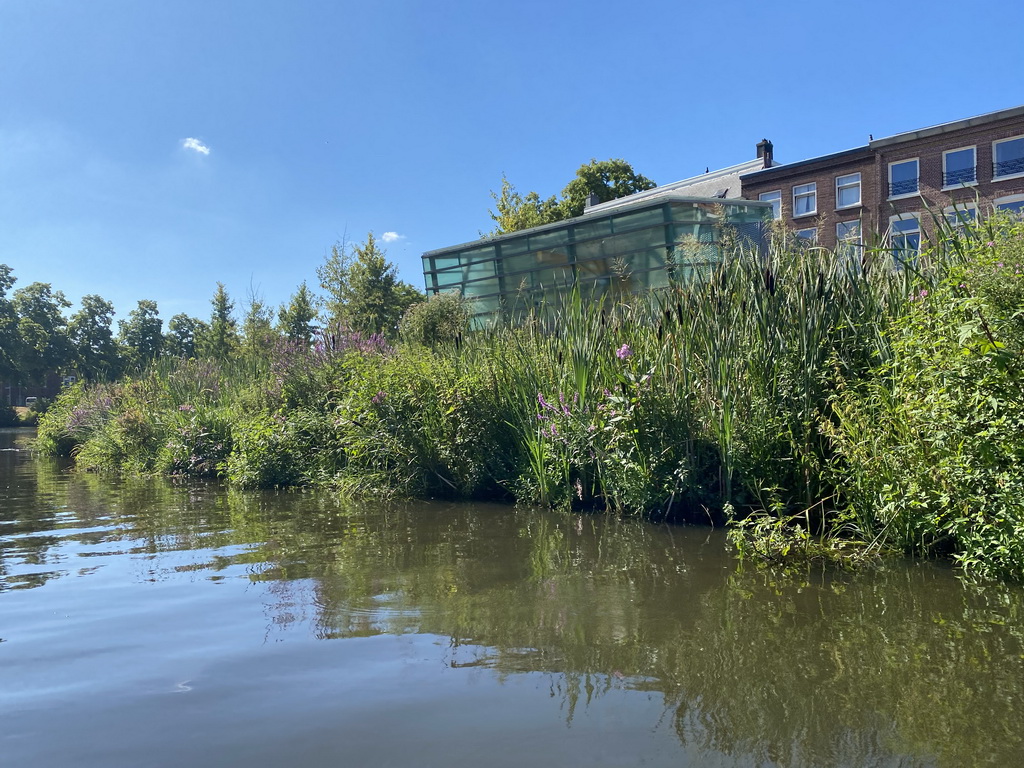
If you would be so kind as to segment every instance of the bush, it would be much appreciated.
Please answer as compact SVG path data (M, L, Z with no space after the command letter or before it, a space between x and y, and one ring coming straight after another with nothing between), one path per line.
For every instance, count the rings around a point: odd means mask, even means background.
M399 325L400 336L404 341L430 347L452 343L461 338L468 328L471 315L469 302L459 293L454 291L431 295L426 301L415 304L407 310Z

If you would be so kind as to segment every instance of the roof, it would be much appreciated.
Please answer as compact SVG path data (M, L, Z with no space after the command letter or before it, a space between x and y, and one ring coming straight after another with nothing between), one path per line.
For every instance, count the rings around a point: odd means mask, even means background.
M912 131L904 132L872 141L869 146L873 149L903 142L939 135L1006 119L1024 116L1024 106L1019 106L1002 110L987 113L977 116L958 120Z
M723 204L770 208L772 203L737 198L723 199L711 197L698 197L681 194L677 192L670 192L659 196L637 201L632 199L640 195L632 195L619 200L631 202L618 206L597 211L593 207L580 216L535 227L424 252L422 258L446 252L468 249L523 236L525 234L552 231L574 224L581 223L618 213L620 208L625 209L651 207L668 202L685 202L707 204Z
M740 175L763 167L764 158L756 158L743 163L692 177L589 207L585 209L585 214L602 212L643 201L647 201L676 194L682 192L689 196L701 198L728 199L736 199L741 197Z

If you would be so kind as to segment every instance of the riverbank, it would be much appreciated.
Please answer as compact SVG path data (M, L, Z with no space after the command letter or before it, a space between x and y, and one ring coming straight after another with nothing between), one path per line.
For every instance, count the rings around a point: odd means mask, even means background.
M280 343L259 356L222 361L164 361L143 377L66 391L41 422L39 446L48 453L74 455L80 468L223 477L238 486L330 485L350 493L511 500L564 508L597 509L680 521L747 522L734 530L741 552L763 559L857 557L884 549L951 557L971 575L1024 577L1024 380L1021 373L1024 332L1024 225L995 220L946 235L934 251L913 255L869 248L862 258L777 242L767 264L748 258L731 258L718 271L647 300L601 307L573 294L542 321L468 334L432 347L345 334L327 335L311 346ZM821 546L833 540L860 546Z

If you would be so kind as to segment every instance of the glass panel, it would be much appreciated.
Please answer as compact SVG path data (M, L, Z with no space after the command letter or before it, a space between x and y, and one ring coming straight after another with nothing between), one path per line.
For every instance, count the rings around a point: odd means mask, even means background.
M861 189L860 184L861 178L859 173L843 176L837 178L837 199L836 204L839 208L859 205L861 201Z
M609 274L609 265L607 259L595 259L590 261L577 262L577 272L581 280L591 278L602 276Z
M565 227L561 229L535 234L529 236L529 246L531 250L536 250L564 245L568 244L568 231Z
M944 171L943 182L944 186L954 186L959 184L970 183L976 181L975 164L975 148L967 148L951 152L944 155Z
M567 249L561 249L557 250L540 250L535 253L535 257L536 265L547 267L558 265L566 265L570 263Z
M464 287L464 295L468 297L479 296L490 294L495 294L500 291L498 278L491 278L491 279L468 283Z
M462 275L461 271L449 271L436 274L435 278L437 287L447 287L459 285L462 283Z
M899 233L919 230L919 223L917 219L912 217L899 220L892 221L891 226L893 232Z
M890 196L916 193L918 190L918 160L913 160L894 164L890 166Z
M618 235L603 240L604 256L624 255L629 252L653 246L665 244L665 233L664 228L660 226L652 229L645 229Z
M463 268L462 273L465 281L494 276L496 273L496 265L494 261L490 261L471 264Z
M528 239L525 235L502 241L499 245L500 253L503 257L520 254L527 252L528 248Z
M476 261L493 260L496 256L495 246L489 246L463 251L461 255L464 264Z
M574 225L574 235L576 242L590 238L605 236L611 234L611 223L610 219L605 219L597 221Z
M1005 202L997 205L998 210L1017 214L1024 213L1024 200L1019 200L1017 201Z
M794 200L794 216L813 214L816 210L816 184L812 184L800 185L793 188Z
M535 254L529 253L524 255L509 257L502 260L503 269L505 274L517 273L535 268L537 265L537 258Z
M997 177L1024 173L1024 137L1001 142L995 145L995 151L993 175Z
M664 215L662 209L659 207L655 209L613 217L612 221L613 231L617 232L621 232L639 227L663 223L664 221Z
M433 263L432 268L434 270L442 270L460 266L460 259L457 254L452 256L434 257L431 259Z
M817 233L817 228L808 228L795 231L795 236L800 240L812 243L816 241Z
M571 285L573 278L573 272L571 268L567 267L557 267L554 268L539 270L535 275L534 285L542 286L546 288L553 286L560 286Z

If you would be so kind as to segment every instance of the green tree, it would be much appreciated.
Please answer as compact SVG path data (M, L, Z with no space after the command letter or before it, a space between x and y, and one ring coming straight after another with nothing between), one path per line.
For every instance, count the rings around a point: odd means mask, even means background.
M564 216L563 210L555 196L542 200L537 192L531 191L524 196L519 193L511 182L503 175L500 195L492 191L491 195L495 202L496 211L488 211L496 226L492 234L499 235L522 230L561 220Z
M163 322L159 317L157 303L151 300L139 300L136 308L131 311L126 320L119 321L119 329L118 340L122 348L125 361L130 368L136 371L141 371L154 360L161 352L163 344L162 328Z
M223 361L229 359L239 347L239 341L237 329L237 323L233 316L234 304L225 289L223 283L218 282L216 291L211 301L212 309L208 332L204 336L202 350L204 354L215 359Z
M263 300L262 296L251 290L248 299L248 303L242 323L242 345L244 354L251 357L263 355L271 346L276 336L273 326L273 309Z
M80 376L89 381L115 378L119 366L120 358L113 334L112 327L114 308L110 302L97 295L91 294L83 297L80 309L71 316L68 326L69 337L75 353L76 367Z
M575 177L563 188L560 200L555 195L543 200L536 191L521 195L503 174L501 194L491 193L496 205L496 211L489 211L489 215L496 225L493 235L505 234L551 223L583 214L589 195L595 194L599 202L605 202L656 187L652 180L635 172L630 164L621 159L611 159L603 161L592 160L577 169Z
M397 279L396 266L387 260L385 251L378 246L372 231L364 244L349 247L345 242L335 245L325 263L318 270L318 276L327 296L325 304L329 323L365 333L380 333L391 337L396 331L399 320L408 308L423 299L422 293L412 286Z
M208 325L201 320L183 313L179 313L173 316L168 323L168 331L164 338L164 352L173 357L189 359L198 357L198 348L208 331Z
M562 192L561 207L565 218L582 215L590 194L595 194L599 202L606 202L653 188L657 185L648 178L635 172L630 164L622 159L611 159L603 161L592 159L590 163L582 165L576 172L576 177L568 183Z
M21 342L18 332L18 325L17 316L12 303L7 297L8 292L12 288L16 281L9 266L4 264L0 264L0 378L11 378L17 376Z
M426 300L411 307L404 315L400 323L401 338L406 341L432 347L454 342L467 330L471 316L470 304L457 290L433 295Z
M314 328L313 321L317 318L316 300L304 281L290 299L289 303L280 307L278 315L278 330L292 340L301 340L309 344Z
M67 333L67 322L61 311L72 306L62 292L53 290L51 284L36 282L14 292L12 299L12 307L16 315L19 338L17 368L27 381L42 381L47 374L63 370L72 364L74 355Z

